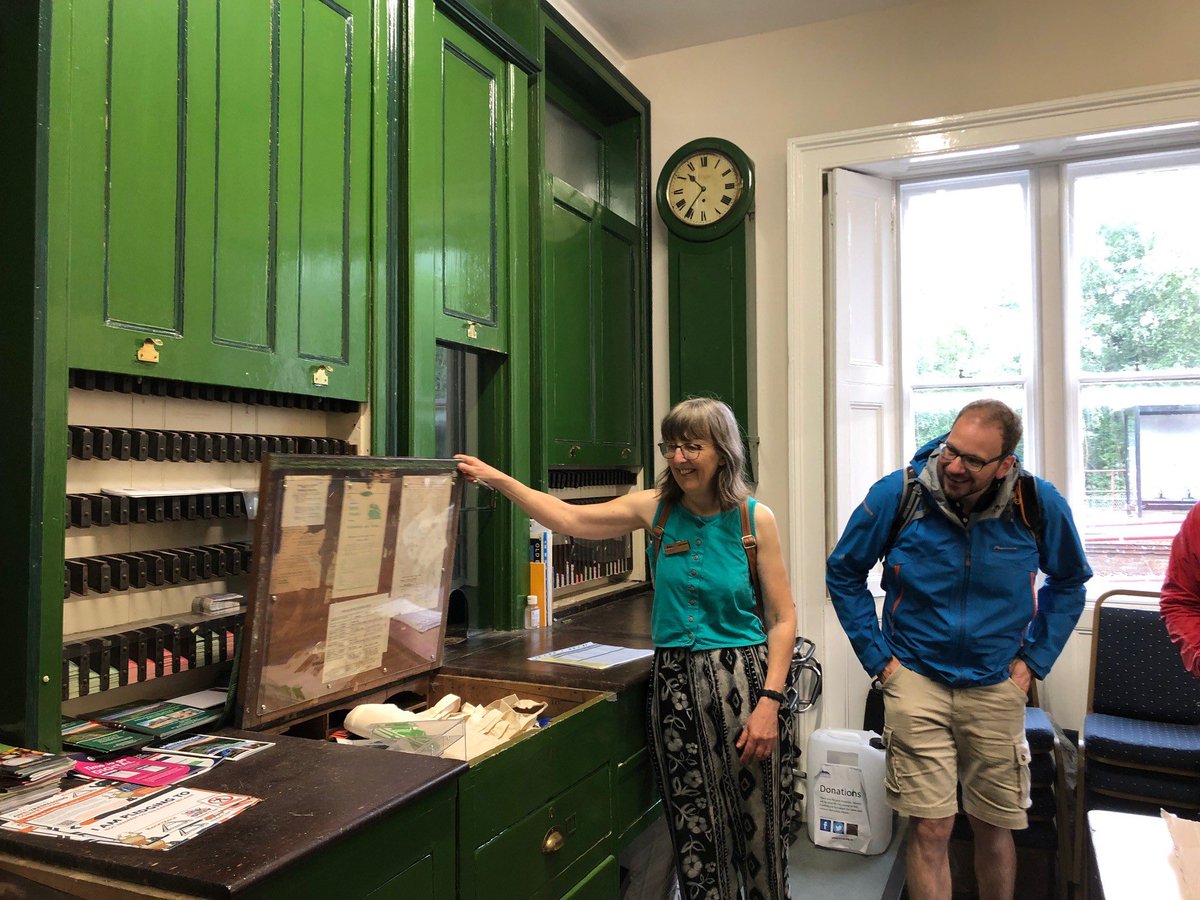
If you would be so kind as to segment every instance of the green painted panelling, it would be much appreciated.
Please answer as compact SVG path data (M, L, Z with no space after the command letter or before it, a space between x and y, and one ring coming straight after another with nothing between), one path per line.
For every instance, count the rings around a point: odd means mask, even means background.
M103 232L95 236L104 238L106 256L104 269L94 286L103 292L105 319L177 333L183 323L178 244L183 159L180 120L180 12L176 3L94 5L90 6L111 11L104 28L112 33L108 48L108 126L103 137L103 152L107 155L109 200ZM158 115L146 115L146 110L157 110Z
M726 238L703 244L688 244L673 240L670 259L675 306L672 323L672 404L689 395L715 396L730 404L744 430L747 420L745 270L745 234L739 229Z
M444 243L442 249L442 301L444 312L495 325L497 309L497 275L502 275L499 217L506 211L498 176L503 172L505 163L498 151L503 125L495 118L500 109L497 76L503 72L489 67L489 61L467 46L460 47L451 39L443 43L442 58L443 161L442 208L444 219Z
M640 344L635 318L637 306L633 299L637 296L637 253L640 236L636 229L606 211L602 214L597 232L600 245L600 260L596 346L596 441L601 444L629 450L627 460L632 461L632 448L637 444L639 395L645 388L636 362L639 358Z
M212 237L214 274L212 334L215 340L265 349L274 344L273 311L269 303L275 272L273 252L276 221L272 213L277 175L274 149L278 137L274 93L279 36L276 17L264 13L273 3L220 2L216 39L216 127L220 145L216 163L214 228Z
M314 2L305 4L302 35L303 74L300 135L302 207L299 238L299 352L303 357L344 363L350 350L348 329L353 296L365 288L365 254L368 223L366 204L351 205L355 176L364 177L368 166L370 66L370 2L341 6Z
M326 2L98 3L77 0L60 4L72 18L74 40L65 49L56 38L53 52L68 54L67 85L50 114L71 127L56 128L55 139L68 144L65 161L50 177L65 180L67 193L60 226L69 232L67 257L53 262L68 267L69 366L356 399L366 398L374 0ZM163 340L158 364L139 362L135 353L148 336ZM335 367L328 387L313 386L314 367L327 361Z
M594 204L556 179L553 202L547 213L543 236L546 252L547 284L546 311L547 322L548 420L553 440L558 444L573 445L591 443L594 438L594 417L592 405L593 355L596 349L591 340L592 306L592 254L591 233ZM551 459L562 458L556 452Z

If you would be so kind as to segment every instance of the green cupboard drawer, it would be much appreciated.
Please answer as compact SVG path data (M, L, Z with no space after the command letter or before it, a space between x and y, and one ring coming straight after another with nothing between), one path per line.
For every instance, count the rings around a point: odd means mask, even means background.
M653 767L648 747L642 747L630 757L616 764L614 777L612 806L613 816L613 832L617 839L619 849L623 847L625 842L640 832L642 826L659 812L660 799L654 776Z
M621 691L617 696L615 714L616 720L614 734L613 757L618 760L625 760L646 745L647 684L639 684Z
M474 851L474 891L469 883L459 885L464 897L492 900L528 897L553 880L590 850L611 838L608 796L610 789L609 766L603 765L583 780L512 825L499 835Z
M481 846L588 775L611 760L616 707L613 694L573 689L475 679L439 677L432 695L437 697L448 690L470 700L473 686L479 697L492 699L513 692L524 698L542 696L552 699L550 726L519 738L470 763L470 768L459 780L459 826L460 847L469 848ZM607 793L602 800L606 816L609 806Z
M598 866L589 872L588 875L562 896L562 900L611 900L619 894L619 866L614 856L609 856Z

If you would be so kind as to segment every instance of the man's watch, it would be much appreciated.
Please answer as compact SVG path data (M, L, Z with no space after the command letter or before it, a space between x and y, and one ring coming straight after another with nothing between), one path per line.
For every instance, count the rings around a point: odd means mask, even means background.
M764 697L769 699L776 700L781 706L785 706L787 703L787 699L783 693L781 692L769 689L763 689L759 691L760 697Z

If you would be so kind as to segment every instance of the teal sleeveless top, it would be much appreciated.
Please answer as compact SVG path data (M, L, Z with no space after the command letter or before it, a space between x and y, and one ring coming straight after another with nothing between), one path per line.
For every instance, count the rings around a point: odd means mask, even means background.
M711 516L697 516L676 502L666 522L657 560L653 555L653 543L647 549L651 569L654 574L654 598L652 612L652 639L656 647L682 647L694 650L706 650L761 644L767 639L757 612L742 536L740 513L737 507ZM754 534L754 511L756 502L752 497L749 501L751 530Z

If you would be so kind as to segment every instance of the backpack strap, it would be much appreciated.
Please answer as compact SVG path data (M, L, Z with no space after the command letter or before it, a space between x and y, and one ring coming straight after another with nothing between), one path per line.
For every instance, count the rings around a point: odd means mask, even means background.
M1014 501L1017 512L1022 522L1033 534L1040 550L1042 531L1042 509L1035 476L1023 469L1019 475L1014 492Z
M742 545L747 558L750 578L756 602L756 612L765 625L765 613L757 568L757 542L752 527L748 500L744 499L739 504L742 535Z
M905 468L901 498L888 535L887 540L879 558L885 558L895 543L902 530L916 517L921 498L919 485L916 480L915 471L911 465Z

